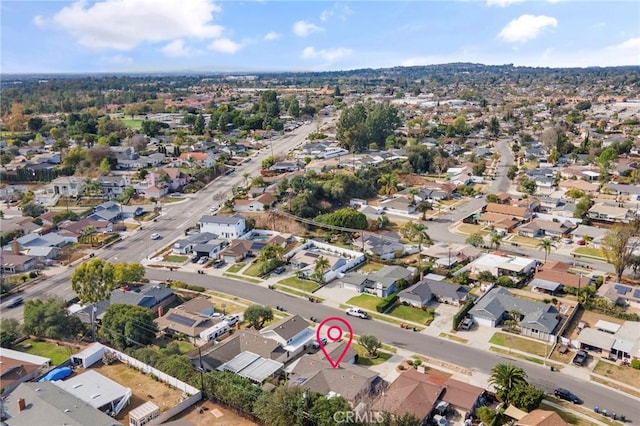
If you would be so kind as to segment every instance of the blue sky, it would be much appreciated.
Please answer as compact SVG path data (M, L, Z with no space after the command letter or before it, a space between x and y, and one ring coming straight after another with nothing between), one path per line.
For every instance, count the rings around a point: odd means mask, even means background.
M268 1L154 0L48 1L3 0L0 4L1 52L0 66L3 73L201 71L318 71L466 62L550 67L640 65L640 1L509 0L393 1Z

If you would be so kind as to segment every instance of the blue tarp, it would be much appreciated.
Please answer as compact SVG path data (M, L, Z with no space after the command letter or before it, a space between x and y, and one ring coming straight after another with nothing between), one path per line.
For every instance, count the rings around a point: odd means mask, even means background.
M48 373L37 382L55 381L63 379L67 377L73 373L70 367L63 367L52 370Z

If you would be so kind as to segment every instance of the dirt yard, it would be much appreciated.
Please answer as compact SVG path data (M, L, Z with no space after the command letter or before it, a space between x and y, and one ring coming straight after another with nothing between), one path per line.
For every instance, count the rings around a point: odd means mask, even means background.
M124 424L129 425L128 413L139 406L148 401L152 401L159 407L161 412L163 412L176 405L182 400L182 391L170 388L170 387L120 362L116 362L111 365L104 365L101 361L90 368L124 386L131 388L132 392L132 396L130 402L120 413L116 418Z
M268 213L243 213L243 215L249 218L253 218L256 222L256 228L270 230L274 230L274 222L275 224L275 230L280 232L289 233L296 235L304 235L308 232L301 224L289 218L279 215L275 215Z
M171 421L176 421L178 424L186 426L190 425L199 426L206 426L210 425L221 426L255 426L257 424L240 416L218 404L209 401L205 401L196 404L176 417L172 418Z
M587 323L589 327L593 328L598 320L606 320L606 321L618 324L623 324L624 321L620 319L602 314L597 313L581 309L575 316L572 322L567 329L565 336L567 336L567 333L569 338L574 339L578 337L579 333L577 329L578 322L583 321Z

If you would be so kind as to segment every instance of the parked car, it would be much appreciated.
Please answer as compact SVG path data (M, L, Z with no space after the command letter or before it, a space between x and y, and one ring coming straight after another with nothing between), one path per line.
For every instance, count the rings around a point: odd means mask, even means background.
M200 258L197 262L198 264L202 264L206 263L209 259L208 256L204 256Z
M588 356L587 352L583 350L579 350L576 354L573 359L573 364L580 366L584 365L586 361Z
M224 321L228 323L231 327L232 326L238 323L240 319L239 315L229 315L224 318Z
M7 304L7 308L14 308L20 306L24 301L22 297L17 297L15 298L10 300Z
M211 315L212 318L223 319L224 321L225 315L219 312L215 312Z
M195 255L191 258L191 262L193 263L197 263L199 261L200 257L196 255Z
M279 275L280 274L284 273L286 270L286 268L282 266L278 266L280 267L276 267L273 271L274 273Z
M571 402L575 404L582 404L583 401L577 396L568 390L563 388L556 388L554 391L554 396L560 399L566 400Z
M214 267L216 268L220 268L225 265L225 261L222 259L217 259L213 264Z
M470 330L472 327L474 323L474 321L472 318L468 317L465 317L461 324L461 329L464 330Z
M161 238L160 234L156 233L152 233L154 234L151 234L151 239L153 240L157 240Z
M352 316L358 317L364 319L369 319L369 315L361 309L352 307L347 309L346 312L347 315Z
M583 246L587 244L586 243L584 240L579 240L578 242L577 240L577 245Z
M313 346L314 349L319 349L320 347L320 342L316 341L314 341L312 346ZM327 338L323 337L320 339L322 343L322 346L326 346L328 341Z

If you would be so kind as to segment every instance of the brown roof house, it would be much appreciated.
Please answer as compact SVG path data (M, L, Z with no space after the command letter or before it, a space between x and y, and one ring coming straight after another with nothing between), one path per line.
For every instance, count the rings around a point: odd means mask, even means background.
M20 384L33 379L43 373L51 364L51 359L4 348L0 348L0 388L3 395L7 394L14 390Z
M515 422L515 426L568 426L569 424L562 419L559 414L553 411L549 411L538 409L536 409L526 415L519 420Z
M566 238L576 226L571 221L567 220L560 222L539 219L535 219L530 222L518 227L518 235L535 238L538 237L549 237Z
M344 359L355 359L355 351L350 348L347 354L338 367L334 368L325 358L324 354L320 351L310 355L305 355L296 361L287 369L288 375L288 387L298 386L311 391L327 395L339 395L343 397L354 407L361 403L368 403L385 389L387 384L377 373L366 368L344 361ZM327 346L327 351L343 353L345 343L332 343Z
M420 421L426 420L431 414L437 402L441 399L444 389L443 385L434 383L428 380L428 376L413 369L401 372L394 382L392 382L383 395L372 404L371 410L375 412L387 412L394 415L401 416L406 414L410 414L414 416Z
M241 199L235 200L233 210L237 212L252 212L265 211L265 206L268 206L267 209L272 206L276 199L272 194L264 193L255 198L251 199Z
M483 404L485 391L484 389L455 379L449 378L445 383L445 392L441 399L443 401L448 403L453 408L461 412L463 419L468 413L473 414L476 408Z
M223 259L228 263L233 263L242 262L245 258L249 256L253 253L252 251L253 241L249 240L244 240L236 239L231 242L228 247L221 251L220 256Z

